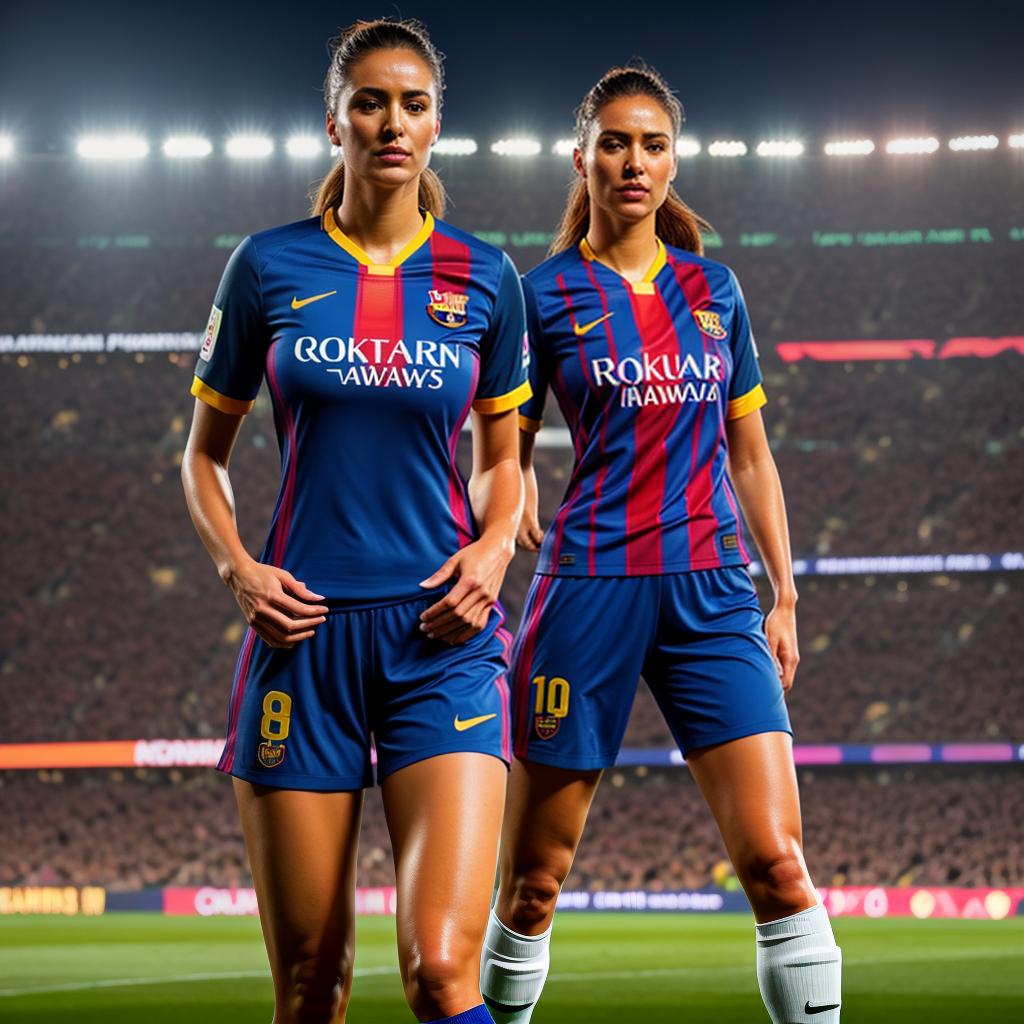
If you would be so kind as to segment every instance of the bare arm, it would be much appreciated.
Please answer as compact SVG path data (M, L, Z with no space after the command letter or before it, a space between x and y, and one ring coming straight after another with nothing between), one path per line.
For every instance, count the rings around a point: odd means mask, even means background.
M454 644L463 642L482 630L497 599L509 563L514 555L516 533L523 509L523 486L518 454L518 414L516 408L495 414L472 413L473 468L469 483L470 500L474 517L480 530L480 538L457 552L433 575L421 583L424 588L435 587L456 575L459 581L446 596L422 613L422 627L428 635Z
M536 440L536 431L521 429L519 433L519 455L524 487L524 507L517 534L517 544L524 549L534 552L539 551L544 532L539 523L539 497L537 480L533 457Z
M192 425L180 468L187 506L195 527L223 582L230 587L248 622L267 643L276 647L289 647L313 635L314 627L325 620L326 606L305 603L323 598L308 589L284 569L259 563L248 554L238 534L233 494L228 473L229 461L244 416L223 412L196 398Z
M793 575L787 518L780 478L768 443L760 410L755 410L747 415L727 421L728 469L745 518L759 551L775 595L774 607L766 620L765 631L780 672L783 688L787 691L792 685L799 658L795 617L797 593Z

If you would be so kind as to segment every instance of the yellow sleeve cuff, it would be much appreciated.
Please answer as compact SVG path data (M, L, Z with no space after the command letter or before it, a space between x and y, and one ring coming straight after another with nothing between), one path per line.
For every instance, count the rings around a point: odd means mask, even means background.
M528 380L514 390L501 396L475 399L472 404L473 410L481 413L490 414L500 413L518 407L527 401L532 395L532 389Z
M758 384L755 388L743 395L729 401L727 406L726 419L736 419L744 416L763 406L767 401L762 385Z
M521 414L519 416L519 430L530 433L536 433L540 431L543 421L529 418Z
M193 379L190 391L192 395L200 399L215 408L223 412L236 415L244 415L251 411L255 404L255 400L240 400L221 394L203 381L196 375Z

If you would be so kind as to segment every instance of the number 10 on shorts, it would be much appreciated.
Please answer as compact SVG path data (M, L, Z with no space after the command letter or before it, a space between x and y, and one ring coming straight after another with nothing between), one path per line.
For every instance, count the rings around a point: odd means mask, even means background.
M536 691L534 706L534 728L538 737L543 740L550 739L557 734L561 721L569 714L570 683L562 677L550 677L539 675L531 679Z

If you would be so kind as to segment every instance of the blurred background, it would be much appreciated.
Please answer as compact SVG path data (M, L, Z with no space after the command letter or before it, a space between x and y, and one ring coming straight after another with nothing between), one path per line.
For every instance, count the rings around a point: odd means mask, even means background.
M580 23L581 11L507 15L418 10L449 57L449 111L434 163L450 193L449 221L505 248L523 273L543 259L570 182L571 109L605 67L641 53L664 73L692 114L679 144L678 192L713 225L706 254L734 268L746 294L769 399L763 414L786 494L798 580L801 663L790 699L801 785L808 866L834 914L1007 918L1021 913L1024 893L1024 630L1024 416L1024 108L1012 5L981 4L969 26L869 6L845 24L794 6L785 26L741 5L719 24L679 8L686 52L651 23L623 33ZM183 5L181 21L154 37L137 11L98 27L62 4L54 35L20 3L6 14L2 84L30 87L0 91L0 551L0 676L6 719L0 746L0 804L14 831L0 847L0 913L93 913L127 907L201 914L245 910L250 879L229 781L214 771L244 619L193 532L178 472L193 408L188 386L212 297L228 254L246 234L308 216L309 193L331 164L317 91L326 63L321 44L346 17L297 14L278 38L262 14L236 38L229 12ZM720 910L745 907L715 828L645 687L641 686L619 766L607 772L567 888L566 906L683 905L700 891ZM245 422L230 467L241 533L251 554L262 547L281 471L267 390ZM378 793L368 793L358 877L367 910L388 908L394 876ZM543 523L560 502L573 461L564 421L552 400L537 444ZM503 603L516 624L534 563L521 551L509 572ZM753 564L766 611L772 595Z

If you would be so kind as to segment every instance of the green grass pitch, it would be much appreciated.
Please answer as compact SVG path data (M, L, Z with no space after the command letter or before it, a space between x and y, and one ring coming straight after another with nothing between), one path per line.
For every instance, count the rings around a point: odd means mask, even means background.
M268 1024L272 1016L272 992L257 920L173 918L147 914L122 914L96 918L9 918L0 920L0 1021L21 1024L93 1024L206 1024ZM533 1024L564 1024L632 1021L652 1024L768 1022L756 988L751 918L740 915L567 914L560 915L555 928L551 974ZM1000 922L839 919L834 926L845 956L843 1021L956 1024L1024 1022L1024 917ZM403 1000L397 974L393 919L364 918L359 920L356 975L348 1019L353 1024L414 1021Z

